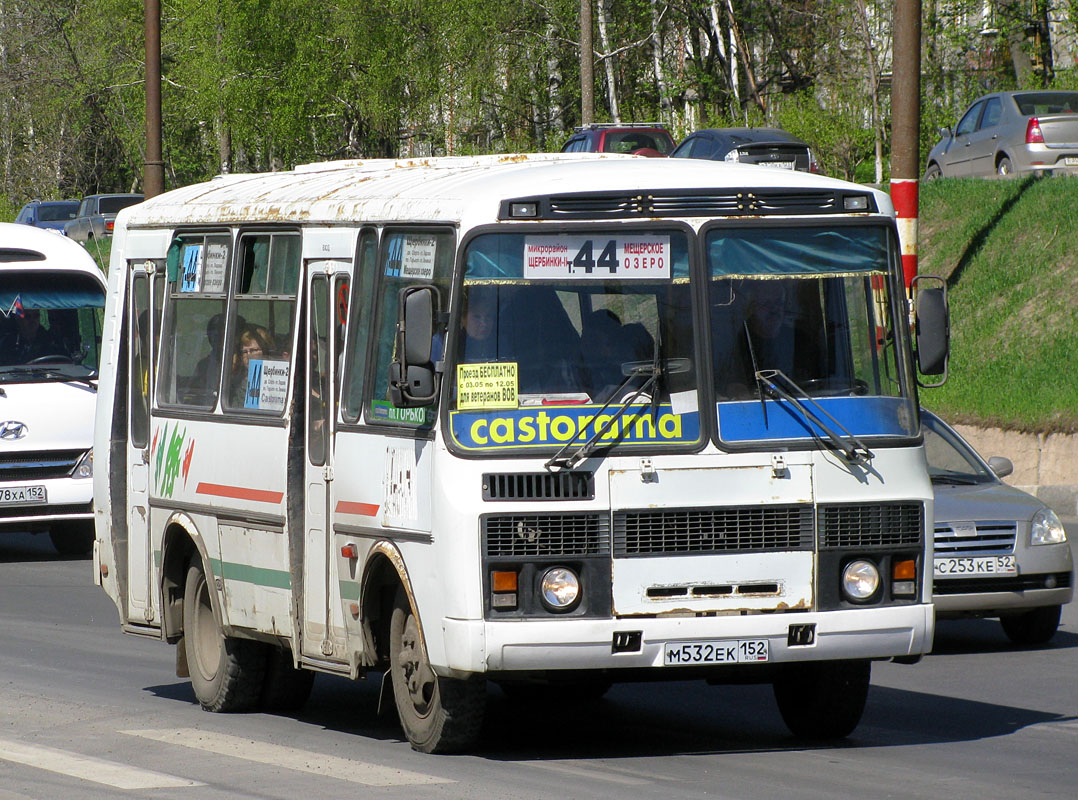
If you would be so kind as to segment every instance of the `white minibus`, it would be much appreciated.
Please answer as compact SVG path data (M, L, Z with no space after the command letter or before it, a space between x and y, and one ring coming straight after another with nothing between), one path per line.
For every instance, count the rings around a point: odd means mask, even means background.
M89 555L94 539L92 502L93 434L97 371L106 283L100 269L84 248L51 230L0 222L0 530L48 532L55 548L63 555Z
M308 697L313 673L380 677L414 749L444 753L473 745L493 685L515 699L555 698L570 710L603 694L613 682L662 679L770 683L789 729L812 738L846 736L862 717L873 660L915 661L931 647L931 496L916 397L918 376L943 374L946 360L946 301L938 287L917 291L919 315L911 319L891 200L878 190L808 174L755 166L583 154L538 154L397 161L333 161L270 174L229 175L161 195L119 214L112 251L95 445L96 579L116 603L124 630L177 645L177 674L190 677L199 704L211 711L296 708Z

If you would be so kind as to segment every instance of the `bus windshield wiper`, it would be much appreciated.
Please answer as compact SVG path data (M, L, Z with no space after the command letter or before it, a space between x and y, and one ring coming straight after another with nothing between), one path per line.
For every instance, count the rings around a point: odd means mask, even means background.
M824 432L833 449L849 462L866 466L875 455L864 444L812 398L795 382L779 369L756 370L755 376L760 383L773 396L787 401L796 407L810 423ZM775 379L780 379L782 383L789 387L789 391L778 384ZM826 417L831 424L824 421L822 417ZM813 436L820 438L813 430Z

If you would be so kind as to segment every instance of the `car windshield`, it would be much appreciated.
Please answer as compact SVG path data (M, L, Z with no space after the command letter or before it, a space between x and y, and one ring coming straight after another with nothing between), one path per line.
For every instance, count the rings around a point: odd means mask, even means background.
M670 136L663 132L652 130L640 130L632 129L624 131L610 131L606 133L603 146L604 152L623 153L633 153L641 149L652 149L664 155L669 154L672 149L672 140Z
M43 204L38 207L38 220L44 222L63 221L74 219L77 214L79 203L67 203L63 204L55 203L48 204Z
M851 436L887 435L908 436L916 434L916 412L911 399L912 377L901 346L903 331L890 302L888 230L883 226L713 228L706 239L713 376L720 440L728 445L764 439L822 439L828 427Z
M103 214L114 214L125 208L143 201L141 197L102 197L99 202L99 212Z
M934 484L970 484L993 483L997 480L966 443L936 417L926 412L922 412L925 450L929 473Z
M513 447L544 448L584 442L595 434L603 444L695 442L699 437L687 234L677 231L618 229L568 233L526 233L484 234L470 241L464 254L466 270L455 330L449 337L455 369L450 403L453 436L460 447L478 450Z
M1078 112L1078 92L1056 91L1058 92L1033 92L1014 95L1014 99L1022 115L1027 116Z
M78 379L97 374L104 296L101 286L89 276L76 273L64 274L61 279L54 273L2 272L0 276L0 380L24 379L29 375L41 380Z

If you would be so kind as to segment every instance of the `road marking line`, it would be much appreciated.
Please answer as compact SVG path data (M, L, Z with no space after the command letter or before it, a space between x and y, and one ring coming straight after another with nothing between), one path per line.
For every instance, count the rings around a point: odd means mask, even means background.
M575 763L587 763L585 762L519 762L528 765L562 773L615 783L620 785L635 786L649 784L653 781L644 779L627 777L620 775L605 773L594 767L584 767L574 766Z
M148 729L120 731L125 734L263 764L285 768L371 786L393 786L456 783L449 779L292 748L229 735L194 729Z
M0 759L122 789L133 790L186 787L204 785L198 782L166 774L134 767L49 747L26 744L0 738Z

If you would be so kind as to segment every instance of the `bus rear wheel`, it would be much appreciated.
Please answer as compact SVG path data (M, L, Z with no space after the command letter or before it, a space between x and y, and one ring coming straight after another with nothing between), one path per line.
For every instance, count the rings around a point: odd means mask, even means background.
M779 710L789 730L796 736L808 739L837 739L846 737L857 727L863 713L870 681L871 661L838 661L834 662L808 662L787 665L774 681L773 688Z
M184 635L183 640L193 690L201 706L210 712L234 712L251 710L259 704L264 681L267 661L266 645L253 641L224 636L214 614L210 597L210 589L201 561L196 557L188 567L183 604Z
M261 699L261 708L271 712L292 712L300 710L306 703L311 693L315 675L313 671L294 667L291 650L281 647L269 647L267 669Z
M486 683L479 675L464 679L438 677L432 670L420 632L419 623L403 590L398 588L390 621L389 639L390 672L395 703L403 730L414 750L429 753L459 752L472 744L480 732L486 705Z

